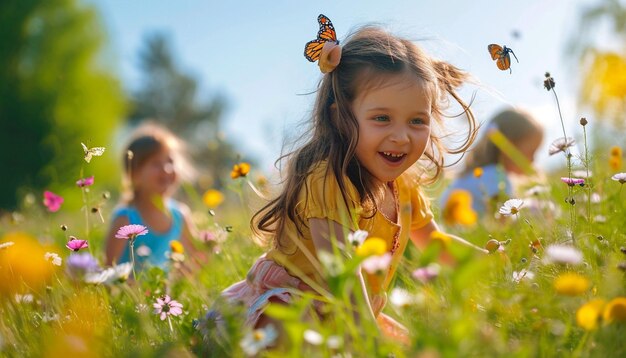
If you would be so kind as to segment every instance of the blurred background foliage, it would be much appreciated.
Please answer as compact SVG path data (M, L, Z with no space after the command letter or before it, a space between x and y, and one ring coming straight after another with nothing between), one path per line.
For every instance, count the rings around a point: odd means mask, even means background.
M67 185L82 176L95 175L97 183L107 188L120 188L120 154L109 146L144 119L150 119L164 124L186 141L192 157L197 165L200 188L221 187L232 166L239 156L232 145L224 139L220 123L227 101L219 95L204 101L198 101L198 80L180 69L166 36L159 34L148 35L144 46L140 51L140 66L144 79L138 89L127 95L113 67L116 61L107 50L107 37L97 10L77 0L8 0L0 2L0 128L0 210L12 210L18 207L20 198L30 191L38 197L44 189L58 190L70 207L80 205L79 192ZM89 147L104 146L108 151L88 165L82 159L81 141Z

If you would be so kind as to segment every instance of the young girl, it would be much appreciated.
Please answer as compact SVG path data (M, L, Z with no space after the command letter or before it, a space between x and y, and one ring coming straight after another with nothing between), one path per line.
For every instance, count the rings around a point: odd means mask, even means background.
M287 155L288 163L284 187L279 195L257 213L252 220L253 230L272 242L272 248L254 264L247 275L247 280L234 284L222 293L229 301L243 302L247 309L247 324L253 328L277 323L262 313L268 302L288 304L300 291L315 291L315 287L327 288L319 258L322 251L333 253L333 242L344 248L347 234L359 230L368 231L370 237L383 237L392 256L391 264L382 281L371 280L359 270L356 274L361 285L358 295L368 304L371 319L377 319L386 333L390 325L400 329L400 325L380 313L386 302L386 291L402 258L409 239L422 248L439 226L433 221L428 199L423 194L416 164L420 160L432 164L434 171L431 180L437 179L443 165L442 152L456 153L465 151L474 138L475 120L468 106L455 92L469 76L449 63L432 58L411 41L396 37L376 27L365 27L353 34L341 48L334 40L326 42L321 51L319 67L326 73L319 84L310 135L301 148ZM468 134L461 147L451 150L443 147L437 127L444 125L444 112L449 96L461 105L468 125Z
M503 201L513 196L513 189L509 176L525 174L523 170L494 144L488 134L492 131L497 130L532 164L535 154L543 139L543 127L529 114L520 110L507 109L500 112L490 120L486 128L486 132L472 150L468 151L465 168L461 175L453 181L441 197L441 206L444 211L452 193L459 190L463 190L470 194L472 199L472 209L479 214L493 214L498 201Z
M106 261L108 265L131 261L128 241L114 237L119 228L131 224L138 224L148 227L148 234L136 237L134 245L136 268L141 268L149 265L168 269L170 242L174 240L181 242L187 250L192 249L190 241L194 231L190 216L190 212L187 206L170 198L179 185L179 173L186 163L182 155L181 143L170 131L155 124L149 123L141 126L136 130L124 153L125 183L128 188L120 206L114 211L106 243Z

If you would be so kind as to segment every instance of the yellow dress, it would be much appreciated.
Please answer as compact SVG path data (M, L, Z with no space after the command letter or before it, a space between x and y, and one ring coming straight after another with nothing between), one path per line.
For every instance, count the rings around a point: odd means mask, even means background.
M430 209L428 199L424 197L416 180L407 172L395 180L392 186L397 207L398 222L392 222L379 211L372 217L361 217L359 211L362 211L358 192L346 176L344 180L347 189L346 198L350 206L347 206L341 193L336 178L331 173L327 173L327 161L321 161L307 178L305 186L300 194L300 201L296 209L298 215L307 221L312 218L327 219L339 223L349 231L364 230L369 233L368 237L378 237L384 239L392 255L392 261L388 271L382 280L366 275L366 280L371 294L376 292L385 293L400 262L409 240L409 233L424 226L432 220L433 215ZM285 231L287 247L275 248L267 253L266 258L272 260L285 268L289 274L310 285L311 281L322 287L326 287L322 269L308 228L304 227L299 234L293 222L289 222ZM373 299L372 306L376 315L383 309L385 299Z

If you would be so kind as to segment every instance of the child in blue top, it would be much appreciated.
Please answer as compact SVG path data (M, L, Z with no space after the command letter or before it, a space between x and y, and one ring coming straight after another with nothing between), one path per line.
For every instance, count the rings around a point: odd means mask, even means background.
M192 249L191 240L194 230L190 217L190 211L187 206L172 199L171 196L179 185L179 173L186 173L186 162L182 156L181 143L173 134L163 127L150 123L138 127L124 154L125 183L128 190L122 204L114 211L106 243L106 261L108 265L130 261L129 245L126 240L115 238L116 233L120 227L131 224L138 224L148 227L148 234L136 237L134 245L136 264L139 269L145 266L158 266L167 271L172 241L180 241L188 252Z
M448 187L441 197L440 202L441 207L444 211L452 193L459 190L463 190L470 194L472 199L472 209L480 215L493 213L498 201L503 201L513 196L513 188L509 176L525 174L523 170L494 144L488 135L490 131L498 130L527 159L529 163L533 162L535 153L543 140L543 128L530 114L517 110L507 109L500 112L490 120L486 128L486 132L476 144L472 150L468 151L464 170Z

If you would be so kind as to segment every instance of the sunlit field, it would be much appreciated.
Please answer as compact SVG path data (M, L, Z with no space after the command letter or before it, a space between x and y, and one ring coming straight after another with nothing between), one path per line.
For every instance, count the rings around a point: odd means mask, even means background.
M91 1L63 0L0 3L0 160L0 357L426 357L626 357L626 182L624 114L626 110L626 8L615 0L603 0L581 11L580 34L599 25L617 41L598 42L596 37L576 34L567 58L577 74L577 96L559 103L565 69L539 69L527 49L534 29L512 29L511 41L517 56L498 39L484 39L480 56L462 44L463 58L485 62L512 87L533 84L545 96L540 103L519 103L495 83L478 83L478 91L493 92L493 98L472 97L472 106L498 100L514 107L541 107L546 158L559 163L553 167L530 162L497 130L479 130L524 173L514 197L483 198L488 213L481 217L473 210L468 192L454 191L443 205L438 200L463 160L423 191L431 199L432 213L444 232L461 237L487 252L458 243L450 235L436 231L423 250L409 244L388 291L377 296L388 299L382 312L405 326L409 334L392 337L367 315L371 307L356 294L358 268L375 280L383 278L392 260L385 241L360 231L346 235L347 251L319 255L319 265L328 285L296 297L291 305L269 304L265 313L279 323L255 330L244 325L246 306L225 302L221 291L245 278L252 264L268 249L252 232L250 222L255 212L280 191L280 175L246 152L246 141L277 142L276 137L257 132L256 121L273 121L268 131L281 132L278 116L295 117L309 115L310 107L295 115L288 109L251 116L245 110L236 114L250 123L247 136L224 134L226 113L244 101L200 86L197 73L177 61L182 53L165 33L148 35L138 50L138 84L131 90L108 64L107 35L96 7ZM106 238L115 208L125 201L123 175L121 145L135 126L152 119L183 140L196 170L178 172L182 180L174 197L190 207L194 230L193 251L177 241L170 242L166 269L141 265L151 253L133 243L147 228L128 224L115 233L131 250L131 262L106 266ZM283 70L276 83L300 71L273 43L283 40L270 25L284 25L281 18L266 27L271 54L250 52L245 59L256 57L262 72ZM248 96L273 94L266 77L252 78L242 71L233 83ZM291 103L316 92L305 80L288 89ZM212 43L211 56L228 60L233 48ZM341 24L341 33L371 18L360 13L353 24ZM285 151L302 129L286 130ZM233 34L251 30L233 21ZM255 108L269 97L260 96L246 108ZM312 17L309 42L318 30ZM476 110L481 124L486 123L486 112ZM482 167L472 172L481 181ZM353 12L338 11L340 20ZM164 201L155 201L154 207L165 208ZM255 49L249 42L235 47ZM303 41L296 55L301 62ZM210 68L221 76L222 67ZM296 31L282 29L287 37Z
M65 209L61 198L52 193L26 193L20 209L3 216L0 243L0 352L5 356L61 356L69 353L90 356L336 356L623 356L626 352L622 339L626 334L626 249L623 156L620 146L590 153L586 143L587 119L581 120L578 133L570 134L583 139L575 142L556 135L549 151L563 157L563 166L540 182L529 180L521 197L493 204L493 214L479 221L463 197L451 198L439 219L449 230L492 252L486 255L451 242L446 236L436 236L422 253L411 247L390 292L384 312L402 322L410 331L410 341L402 343L384 337L373 322L354 322L353 316L348 294L354 284L353 268L382 253L357 246L351 260L329 257L321 260L330 286L325 295L306 297L291 306L270 307L267 313L284 322L283 338L277 343L277 332L270 328L254 331L242 327L241 308L219 304L220 291L244 277L251 263L264 251L252 241L248 221L270 185L256 168L239 163L234 169L226 190L197 193L188 186L185 191L194 211L193 220L201 232L195 243L203 258L191 258L179 247L172 245L169 274L158 268L141 271L133 281L130 264L103 268L103 240L109 215L115 203L110 193L99 189L98 176L61 184L80 193L83 205L79 210ZM326 319L310 316L308 306L313 299L325 302ZM90 152L85 148L68 148L68 155L80 162ZM90 164L101 159L94 153L90 163L82 162L82 172L89 173ZM576 146L580 155L568 155ZM554 87L546 78L547 90Z

